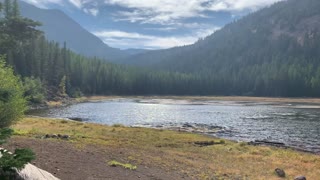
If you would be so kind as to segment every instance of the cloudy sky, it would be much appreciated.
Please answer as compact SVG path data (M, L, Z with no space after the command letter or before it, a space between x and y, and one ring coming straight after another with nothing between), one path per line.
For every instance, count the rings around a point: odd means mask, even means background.
M157 49L192 44L200 38L206 37L225 25L225 24L251 12L281 0L23 0L41 8L62 10L88 30L102 39L107 44L111 46L123 49L134 48Z

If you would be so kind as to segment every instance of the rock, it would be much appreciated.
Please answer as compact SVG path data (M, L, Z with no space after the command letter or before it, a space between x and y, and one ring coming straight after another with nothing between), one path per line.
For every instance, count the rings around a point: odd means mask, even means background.
M68 135L63 135L62 134L61 139L67 140L71 137Z
M50 136L52 137L50 138L58 138L58 135L54 134Z
M80 122L86 121L82 118L76 117L69 117L68 119Z
M60 139L67 140L71 137L68 135L63 135L59 134L55 135L57 134L49 135L51 134L47 134L43 137L46 139L51 138L55 138Z
M276 168L275 171L278 176L283 178L286 177L285 171L279 168Z
M185 125L184 123L182 127L189 128L194 128L191 124L185 123Z
M31 164L27 164L24 169L23 169L20 171L18 171L15 179L30 180L59 180L59 179L55 177L51 174L48 172L38 168L35 166Z
M293 179L295 180L306 180L306 177L304 176L298 176Z
M45 138L51 138L51 135L47 134L46 133Z
M13 176L9 179L20 180L60 180L48 172L41 169L29 163L27 164L26 164L24 168L20 170L15 169L10 175ZM5 173L1 170L0 169L0 174L2 175ZM6 152L7 150L0 148L0 150L4 150ZM0 158L2 156L1 152L0 154ZM12 153L10 152L9 152L10 154ZM2 179L1 177L0 179Z

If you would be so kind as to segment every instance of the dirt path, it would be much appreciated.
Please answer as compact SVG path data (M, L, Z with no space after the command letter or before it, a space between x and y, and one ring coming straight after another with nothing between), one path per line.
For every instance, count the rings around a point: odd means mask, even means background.
M62 180L97 180L108 179L119 180L152 179L159 180L163 179L167 180L172 179L191 179L191 178L177 172L169 172L158 167L149 167L139 164L137 170L128 170L121 167L111 167L106 163L112 160L120 160L124 157L126 153L114 149L98 147L88 147L80 148L75 146L71 143L65 141L51 140L38 139L14 137L4 147L12 150L16 148L31 148L36 154L37 159L32 164L51 173Z

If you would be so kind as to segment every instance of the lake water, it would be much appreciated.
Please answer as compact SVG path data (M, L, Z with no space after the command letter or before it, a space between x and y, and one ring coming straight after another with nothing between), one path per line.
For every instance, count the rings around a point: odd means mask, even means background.
M179 127L187 124L193 126L221 127L221 130L209 133L216 136L233 140L243 141L262 140L281 142L293 147L320 153L320 111L319 107L315 106L300 104L262 103L246 102L214 101L195 101L162 99L115 99L101 102L93 102L77 104L65 107L36 112L32 115L60 118L81 118L88 122L98 123L111 125L114 124L123 124L129 126L162 127Z

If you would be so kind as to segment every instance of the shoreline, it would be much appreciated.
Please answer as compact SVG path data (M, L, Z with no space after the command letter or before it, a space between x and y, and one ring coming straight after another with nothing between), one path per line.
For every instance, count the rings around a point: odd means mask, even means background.
M160 96L154 95L156 96L88 96L81 98L80 102L94 102L107 100L116 99L168 99L179 100L200 101L222 101L249 102L255 102L286 103L305 103L316 104L320 104L320 98L311 98L299 97L295 98L283 97L260 97L238 96Z
M319 104L320 106L320 98L311 98L299 97L295 98L285 97L260 97L238 96L160 96L156 95L152 96L151 95L149 96L86 96L78 98L70 98L65 102L61 101L55 102L57 101L50 101L46 102L49 107L53 107L58 106L65 104L69 104L67 103L70 102L70 104L87 102L96 102L115 99L167 99L178 100L201 101L220 101L243 102L259 102L282 103L296 103Z
M290 149L285 149L267 146L252 146L245 143L231 141L209 136L185 132L152 129L148 128L126 127L118 125L110 126L89 123L43 118L26 118L14 125L15 135L5 147L10 149L18 147L29 147L37 153L37 159L34 163L40 168L52 173L62 179L85 179L97 174L105 175L104 178L108 177L114 179L148 179L152 178L197 179L224 178L228 179L245 178L254 179L258 177L262 179L275 179L274 168L283 168L291 179L299 175L305 175L309 180L320 176L318 169L320 165L320 156ZM107 163L111 161L117 161L123 163L127 163L137 166L137 170L129 170L119 167L110 167ZM65 140L50 138L43 138L47 134L54 134L69 135L71 139Z
M320 98L302 98L304 97L299 98L265 97L260 97L238 96L160 96L154 95L156 96L86 96L78 98L68 98L58 101L47 101L42 104L33 104L29 105L29 111L47 109L67 106L79 103L92 102L100 102L110 100L118 99L122 99L153 100L151 99L160 100L183 100L191 102L202 101L216 101L223 102L246 103L270 103L270 104L274 103L278 105L285 103L305 104L306 106L297 107L300 108L320 108Z

